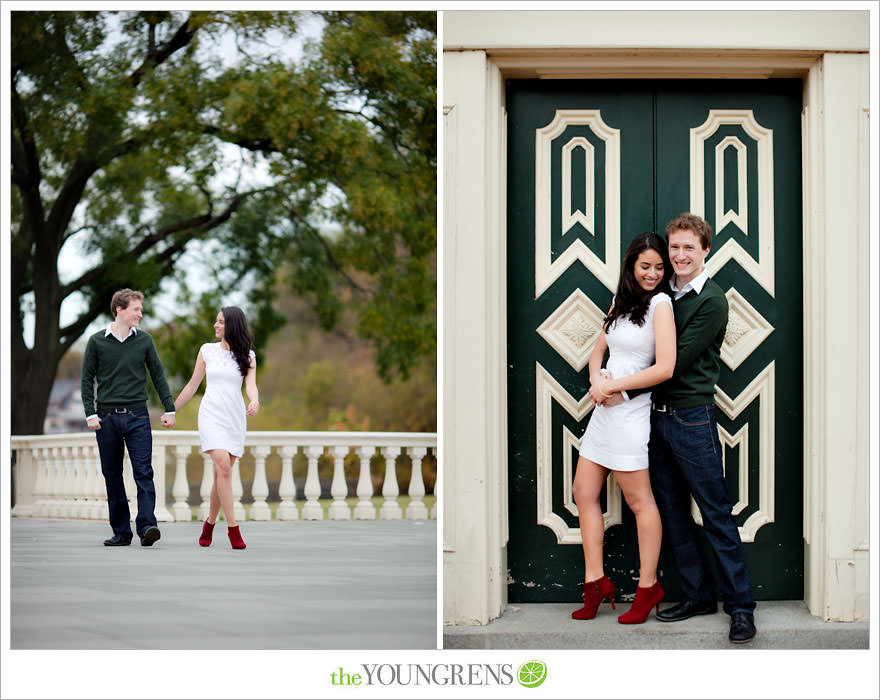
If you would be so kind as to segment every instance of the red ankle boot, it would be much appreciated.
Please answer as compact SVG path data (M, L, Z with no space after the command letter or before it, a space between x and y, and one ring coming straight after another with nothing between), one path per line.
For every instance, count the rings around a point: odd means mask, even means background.
M201 546L205 547L209 546L212 542L212 537L214 526L215 525L210 523L206 520L203 524L203 528L200 536L198 541Z
M572 619L587 620L595 618L600 604L604 599L608 599L613 609L616 607L613 599L615 588L613 583L606 575L598 579L584 584L584 607L571 613Z
M245 549L246 545L241 537L239 526L229 527L228 532L229 539L233 549Z
M619 616L618 621L623 624L640 624L645 622L653 606L659 611L659 604L664 600L664 592L658 581L650 587L637 587L636 596L632 606L629 611Z

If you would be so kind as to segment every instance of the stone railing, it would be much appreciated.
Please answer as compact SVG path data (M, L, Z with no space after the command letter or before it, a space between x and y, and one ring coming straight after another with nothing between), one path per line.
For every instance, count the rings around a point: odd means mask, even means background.
M266 461L271 460L276 471L280 460L278 500L273 503L277 520L324 520L325 508L320 502L319 460L332 460L331 500L325 517L334 520L363 519L436 519L436 505L429 511L424 501L423 463L436 457L437 433L321 432L278 432L260 431L246 433L246 455L235 463L232 476L235 518L246 520L241 465L244 460L253 471L247 520L271 520ZM34 436L12 436L14 504L10 515L24 517L107 519L107 500L96 441L93 432ZM206 517L213 480L213 463L209 455L199 453L198 432L173 430L153 432L153 464L156 493L156 516L159 521L191 520L195 501L200 521ZM127 453L124 460L124 481L133 516L137 513L136 492ZM412 464L404 509L399 502L398 467ZM351 471L357 463L356 504L348 505L349 489L344 470L346 457ZM374 475L370 464L385 462L379 508L374 503ZM294 477L294 463L304 464L303 499L297 499L297 484ZM166 496L166 483L171 483L171 505ZM197 494L189 487L193 481L198 483Z

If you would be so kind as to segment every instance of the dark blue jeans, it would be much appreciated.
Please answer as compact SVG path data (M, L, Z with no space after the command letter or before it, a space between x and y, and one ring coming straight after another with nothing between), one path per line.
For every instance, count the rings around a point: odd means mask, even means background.
M671 545L679 575L682 594L687 599L707 602L716 600L715 587L709 578L698 543L698 527L691 516L690 495L694 497L703 519L703 530L714 551L720 580L719 585L725 613L732 614L738 612L752 613L755 607L737 524L731 513L732 508L723 471L722 453L715 418L715 407L711 405L662 411L652 410L649 458L652 489L661 515L664 530Z
M123 481L123 447L127 448L137 489L138 512L135 525L139 536L151 526L156 526L155 509L155 493L152 464L152 435L149 415L146 407L124 413L98 411L102 429L96 431L102 470L105 481L109 508L109 520L114 533L131 540L130 513Z

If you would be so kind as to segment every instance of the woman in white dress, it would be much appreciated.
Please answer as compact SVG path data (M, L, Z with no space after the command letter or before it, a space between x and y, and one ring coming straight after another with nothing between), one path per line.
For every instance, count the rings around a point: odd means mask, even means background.
M246 548L234 515L231 475L235 460L243 455L247 416L255 416L259 409L259 397L256 382L256 359L252 347L252 339L244 313L237 307L225 307L218 313L214 326L215 335L220 342L202 344L197 357L194 371L190 380L180 393L174 405L177 411L190 400L200 386L203 378L207 377L206 389L198 412L198 427L202 452L210 455L214 464L214 480L210 496L209 514L198 542L202 546L210 546L212 539L213 529L221 508L227 521L229 541L234 549ZM241 387L243 376L250 404L245 410Z
M617 619L624 624L643 623L651 609L663 600L663 591L656 576L662 535L660 516L651 490L648 468L648 443L650 432L650 393L645 393L617 405L602 405L612 393L653 386L672 376L676 357L676 333L668 283L672 272L665 241L653 232L638 235L631 243L623 259L617 293L589 360L590 396L596 405L583 438L572 491L578 510L585 561L584 607L572 613L574 619L594 619L602 600L608 597L613 608L614 584L603 572L604 524L600 496L608 471L613 471L628 505L636 517L640 564L640 575L635 600L630 610ZM606 349L610 351L607 368L600 368Z

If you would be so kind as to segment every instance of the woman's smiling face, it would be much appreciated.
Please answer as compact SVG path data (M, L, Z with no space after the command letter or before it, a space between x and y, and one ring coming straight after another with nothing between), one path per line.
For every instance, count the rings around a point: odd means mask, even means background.
M654 249L648 248L640 253L634 264L634 275L638 285L645 291L651 291L663 280L664 272L664 265L661 255Z
M221 339L225 338L225 319L223 313L219 312L215 321L214 328L215 332L215 336Z

